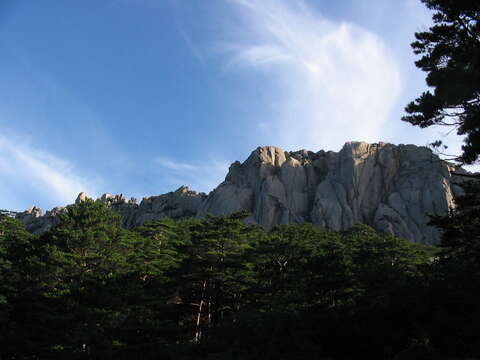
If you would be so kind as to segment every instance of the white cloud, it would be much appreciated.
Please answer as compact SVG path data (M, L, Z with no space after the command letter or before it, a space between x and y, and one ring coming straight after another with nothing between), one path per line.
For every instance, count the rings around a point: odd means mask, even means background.
M300 0L228 0L239 12L243 22L240 29L229 28L231 40L219 46L229 57L226 66L229 70L251 69L265 72L271 76L271 82L262 84L271 95L270 104L258 113L258 121L271 123L270 139L265 139L288 150L301 148L318 149L337 149L348 140L380 141L390 113L400 92L400 76L398 67L380 38L374 34L353 24L333 22L323 17Z
M96 195L95 186L92 182L82 178L74 173L74 168L70 163L44 151L17 141L14 142L0 136L0 198L14 200L9 206L19 207L28 205L17 199L27 192L31 201L37 201L42 198L50 204L63 205L73 202L80 191L85 191L91 195Z

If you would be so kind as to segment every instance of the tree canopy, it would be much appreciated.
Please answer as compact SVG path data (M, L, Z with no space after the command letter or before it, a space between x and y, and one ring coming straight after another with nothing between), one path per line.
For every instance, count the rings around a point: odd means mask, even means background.
M416 283L423 273L422 267L430 262L423 248L407 241L379 233L367 226L358 226L343 234L308 224L281 225L269 232L257 225L248 225L241 221L249 215L243 212L222 216L176 222L166 219L146 223L131 230L122 228L120 216L101 203L87 200L68 207L55 226L38 238L26 232L22 223L4 214L0 214L0 353L2 359L74 358L79 359L189 359L236 358L241 359L306 357L315 352L319 357L348 358L359 350L373 358L380 358L390 352L397 353L418 335L409 329L413 316L405 317L397 307L416 291ZM364 347L373 338L377 339L374 347ZM384 322L385 317L395 318L396 324ZM346 340L349 347L341 347Z
M434 25L425 31L415 33L416 41L411 44L415 54L421 56L419 60L415 62L416 66L427 72L426 81L427 85L434 89L422 93L418 98L408 104L405 109L408 114L401 119L422 128L434 125L442 125L456 128L457 134L465 137L462 152L455 158L462 163L469 164L476 162L480 154L480 2L475 0L421 0L428 8L434 11L433 18ZM436 141L435 145L441 145L441 141Z

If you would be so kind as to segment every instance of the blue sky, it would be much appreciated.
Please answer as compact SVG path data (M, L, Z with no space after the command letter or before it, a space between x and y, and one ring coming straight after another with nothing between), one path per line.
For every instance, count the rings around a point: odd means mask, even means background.
M256 146L273 145L289 150L339 150L344 142L354 140L426 144L443 135L436 129L420 130L400 121L404 106L424 89L424 74L413 65L415 58L409 46L415 32L429 27L431 15L418 0L123 0L42 0L0 0L0 173L0 209L22 210L34 204L46 209L73 202L80 190L96 197L106 192L141 198L174 190L184 183L195 190L208 192L223 179L231 162L245 159ZM454 152L461 141L451 136L447 140Z

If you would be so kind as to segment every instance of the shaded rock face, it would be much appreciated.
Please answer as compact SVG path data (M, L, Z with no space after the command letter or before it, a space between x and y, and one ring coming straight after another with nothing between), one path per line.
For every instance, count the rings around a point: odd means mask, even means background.
M98 201L106 204L123 216L125 226L130 228L150 220L156 220L168 216L176 220L194 216L203 218L206 214L221 215L243 210L249 211L253 215L246 221L259 224L269 229L278 224L311 222L335 230L345 230L357 223L365 223L381 231L420 243L433 244L439 241L440 235L436 229L427 225L430 215L445 215L454 205L454 196L462 196L461 179L450 176L451 165L441 160L427 148L412 145L372 144L361 142L351 142L344 145L340 152L325 151L313 152L305 150L290 152L271 146L256 148L244 163L236 162L231 165L225 180L207 196L184 187L166 194L144 198L138 206L135 199L128 200L122 195L104 194ZM43 216L37 207L16 215L27 224L27 229L35 233L43 232L55 223L54 209ZM81 193L76 201L82 201L88 196Z
M158 220L164 217L169 217L175 220L179 220L191 217L195 217L198 209L206 197L205 193L200 193L190 190L187 186L183 186L173 192L171 192L161 195L144 198L137 208L126 216L124 215L127 227L131 227L139 225L151 220Z
M25 223L26 229L30 232L36 234L41 234L47 231L54 225L58 224L59 220L58 215L66 210L62 207L56 207L49 211L47 211L42 217L42 210L36 206L32 206L27 210L23 212L17 213L15 217Z
M113 195L106 193L96 200L110 207L121 215L123 219L123 225L128 228L132 228L147 221L158 220L168 216L175 220L179 220L190 217L195 217L198 209L206 196L204 193L198 193L189 189L188 187L183 186L173 192L170 192L162 195L143 198L139 206L135 198L127 200L123 194L117 195ZM28 231L38 235L43 233L58 223L58 219L57 214L65 210L65 208L55 208L42 216L42 210L35 206L33 206L26 211L16 214L16 218L24 222ZM75 202L77 204L89 198L87 194L82 192L78 196Z

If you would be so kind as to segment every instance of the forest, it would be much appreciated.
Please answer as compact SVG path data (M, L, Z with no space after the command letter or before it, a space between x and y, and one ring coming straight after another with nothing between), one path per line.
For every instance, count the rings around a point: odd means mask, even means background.
M478 297L480 267L478 242L469 242L479 223L478 204L472 204L473 197L465 196L460 213L434 220L448 235L440 247L428 247L380 233L365 225L357 225L348 231L339 233L308 224L281 225L268 232L258 225L246 225L242 220L249 214L242 212L220 217L194 218L176 222L168 218L147 223L130 230L121 227L121 217L103 204L89 199L67 207L58 225L38 237L26 232L22 223L3 212L0 218L0 359L221 359L351 359L360 356L372 359L434 359L480 355L480 315Z

